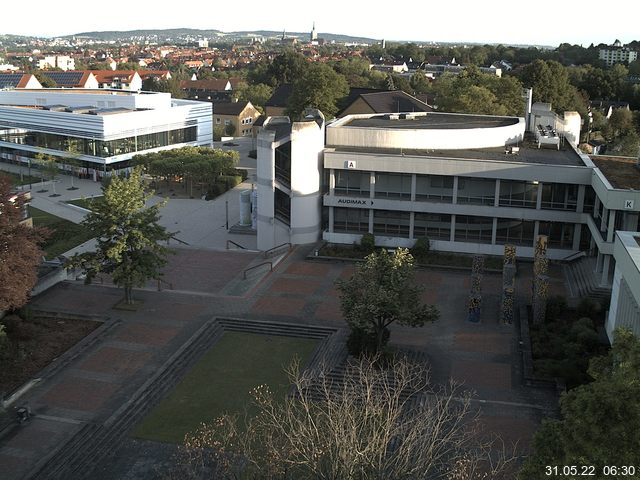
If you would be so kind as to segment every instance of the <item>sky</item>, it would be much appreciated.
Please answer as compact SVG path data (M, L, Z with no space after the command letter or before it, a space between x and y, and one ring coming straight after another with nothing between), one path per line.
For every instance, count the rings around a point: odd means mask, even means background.
M184 0L180 2L139 0L124 2L100 3L72 0L53 2L49 0L31 0L27 8L18 2L8 1L0 7L0 34L33 35L51 37L90 31L178 28L216 29L227 32L247 30L310 31L313 21L320 35L324 32L380 39L470 43L530 44L556 46L563 42L584 45L613 42L618 38L624 43L640 39L638 22L639 4L637 0L566 0L562 2L546 0L523 1L495 0L405 0L396 4L387 0L373 1L324 0L287 2L271 0L244 0L240 2L216 2L212 0ZM603 18L603 7L612 20Z

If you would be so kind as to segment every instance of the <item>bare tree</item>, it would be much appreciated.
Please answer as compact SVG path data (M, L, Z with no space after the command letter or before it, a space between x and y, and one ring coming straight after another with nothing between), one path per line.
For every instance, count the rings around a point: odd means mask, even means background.
M480 433L477 413L472 410L469 395L454 384L434 388L430 383L428 369L399 357L381 367L379 361L363 358L349 363L344 371L337 375L326 370L302 372L298 363L293 363L288 370L293 393L284 399L276 397L266 386L257 387L252 393L257 414L243 418L224 416L186 436L184 448L180 456L180 478L275 479L312 479L335 480L443 479L458 480L500 479L512 465L514 456L494 448L495 444Z

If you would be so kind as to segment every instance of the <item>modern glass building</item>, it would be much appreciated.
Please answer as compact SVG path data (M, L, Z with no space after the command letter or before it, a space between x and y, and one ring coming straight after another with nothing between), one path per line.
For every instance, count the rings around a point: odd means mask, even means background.
M85 173L98 177L112 170L120 170L129 166L129 161L134 155L187 146L207 146L212 144L212 112L211 103L172 99L169 93L111 91L74 89L0 90L0 160L27 163L39 153L51 155L59 159L73 158L80 162L81 168Z

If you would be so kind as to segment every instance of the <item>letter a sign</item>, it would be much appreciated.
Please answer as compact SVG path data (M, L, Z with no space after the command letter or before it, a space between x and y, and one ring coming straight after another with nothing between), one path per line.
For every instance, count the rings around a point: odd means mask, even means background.
M346 161L345 164L347 169L355 169L356 167L356 161Z
M625 200L624 208L627 209L633 209L634 207L634 200Z

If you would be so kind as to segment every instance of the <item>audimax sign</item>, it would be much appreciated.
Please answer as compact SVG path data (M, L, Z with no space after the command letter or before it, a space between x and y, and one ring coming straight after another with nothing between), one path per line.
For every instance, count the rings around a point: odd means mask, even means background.
M367 206L373 206L373 200L367 199L344 198L337 199L337 204L340 206L347 206L345 207L356 206L360 207Z

